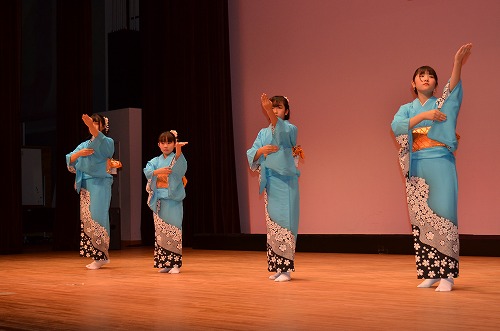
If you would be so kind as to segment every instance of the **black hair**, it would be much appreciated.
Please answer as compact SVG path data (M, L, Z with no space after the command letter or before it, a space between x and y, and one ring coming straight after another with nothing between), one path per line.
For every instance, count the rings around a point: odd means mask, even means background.
M287 98L283 96L274 96L270 98L271 103L272 101L273 107L274 107L281 103L284 105L286 111L287 110L289 111L284 115L284 120L288 120L290 117L290 110L289 103Z
M158 142L174 142L174 144L177 140L176 136L173 133L169 131L166 131L161 133L158 139Z
M412 81L415 82L415 79L418 75L427 73L430 75L434 76L436 83L436 88L438 85L438 77L435 71L432 67L428 66L421 66L415 70ZM416 88L414 88L415 95L416 94L418 94Z

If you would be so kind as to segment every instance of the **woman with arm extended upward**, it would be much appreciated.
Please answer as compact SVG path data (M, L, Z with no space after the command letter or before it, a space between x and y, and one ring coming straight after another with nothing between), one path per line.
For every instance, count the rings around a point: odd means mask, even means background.
M261 129L251 148L247 150L247 157L251 171L259 171L260 193L264 192L265 210L267 233L267 252L268 270L275 273L268 278L278 282L291 281L291 272L295 271L294 260L299 221L299 189L298 180L300 173L297 167L298 155L303 156L300 147L296 145L298 131L296 126L289 122L290 110L288 98L281 96L275 96L269 99L265 93L261 95L261 106L271 123L268 127Z
M461 73L462 67L471 53L472 44L468 43L460 47L455 55L451 77L445 87L441 98L437 98L433 95L438 84L438 78L434 69L428 66L419 67L415 72L411 83L416 96L412 102L402 105L394 117L391 126L397 141L400 145L399 158L405 181L409 214L413 233L417 272L417 278L425 280L417 287L428 288L439 281L436 291L451 291L455 280L459 274L459 240L457 211L458 185L454 151L457 149L459 136L456 132L456 123L462 100L462 90Z

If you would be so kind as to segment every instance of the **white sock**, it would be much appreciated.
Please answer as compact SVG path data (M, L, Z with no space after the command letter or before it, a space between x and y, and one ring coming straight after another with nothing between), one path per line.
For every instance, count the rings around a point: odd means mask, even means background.
M163 268L158 271L160 273L168 273L169 272L171 268Z
M419 288L428 288L432 286L434 284L440 280L441 279L425 279L422 283L417 286Z
M271 280L274 280L280 276L281 274L281 272L277 272L276 274L269 276L270 281Z
M273 281L278 282L290 281L291 279L291 277L289 272L284 272L282 273Z
M444 292L451 291L454 284L454 282L453 278L446 278L448 279L442 278L437 288L436 287L436 291Z
M99 269L104 265L109 263L111 261L107 260L94 260L94 261L86 266L88 269L93 270Z
M172 274L176 274L180 273L180 268L179 268L176 266L175 266L169 270L168 273Z

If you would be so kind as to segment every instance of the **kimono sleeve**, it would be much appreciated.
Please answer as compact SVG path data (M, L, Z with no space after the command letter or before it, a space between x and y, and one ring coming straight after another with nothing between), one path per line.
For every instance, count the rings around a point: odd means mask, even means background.
M287 148L295 146L297 137L298 131L297 127L288 121L278 118L278 122L277 122L275 130L274 137L278 146Z
M296 143L297 134L298 132L297 127L287 121L285 121L278 119L273 136L273 144L278 145L279 149L277 152L269 154L265 160L265 166L281 175L288 176L295 176L299 174L299 171L297 170L293 156L292 148Z
M186 174L187 168L187 161L182 153L179 158L175 161L175 163L172 167L172 172L169 177L172 177L176 179L179 179L182 184L182 177Z
M87 142L82 142L71 152L67 154L66 155L66 163L67 167L70 172L75 173L76 171L75 167L76 161L72 162L71 161L71 155L85 148L86 148Z
M264 146L264 130L260 130L251 148L247 150L247 157L250 169L253 171L256 171L264 160L265 159L263 155L261 155L258 159L254 161L255 154L256 154L258 149Z
M88 147L94 149L94 153L100 154L99 155L103 158L110 158L113 156L114 152L114 142L112 138L105 136L102 132L98 132L100 133L95 137L95 139L91 141Z
M154 170L158 169L155 161L158 159L156 157L147 162L147 163L144 169L143 168L143 172L145 176L148 180L152 179Z
M180 201L184 199L186 195L184 186L182 178L186 173L187 169L187 161L182 153L179 158L175 162L175 163L172 167L172 172L169 176L169 185L168 189L169 193L169 199Z
M451 152L456 150L458 146L458 139L456 133L456 128L457 120L462 100L463 93L461 81L459 82L447 97L442 106L441 111L447 115L446 120L442 122L435 122L432 126L428 133L428 137L441 142L448 146Z
M411 104L405 104L400 107L398 111L395 115L391 124L391 127L393 132L395 136L398 136L404 134L408 134L409 128L410 114Z

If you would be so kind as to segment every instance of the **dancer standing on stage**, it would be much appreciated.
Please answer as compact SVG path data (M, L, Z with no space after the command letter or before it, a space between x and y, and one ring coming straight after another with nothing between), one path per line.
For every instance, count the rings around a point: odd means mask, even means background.
M109 262L110 227L109 212L112 190L113 177L110 173L110 161L114 153L114 142L112 138L106 136L109 130L108 118L94 113L91 117L84 113L82 120L88 128L91 135L90 139L83 142L72 152L66 155L67 170L76 174L75 189L80 195L80 213L81 223L80 256L93 258L93 262L87 265L87 269L98 269Z
M182 147L188 143L177 141L177 131L171 130L160 134L158 141L158 146L163 154L148 161L143 171L147 180L148 204L153 212L153 217L155 229L154 268L160 268L159 273L166 273L175 274L179 273L182 265L182 232L183 210L183 200L186 196L185 189L186 180L184 176L187 170L187 162L182 152Z
M451 291L455 280L459 274L459 238L457 212L458 184L454 152L458 146L458 136L456 132L456 123L462 100L461 69L471 53L472 43L461 46L455 55L451 77L445 87L441 98L437 98L433 95L438 84L438 77L433 68L426 66L418 68L413 75L412 86L417 97L412 102L402 105L394 117L391 126L397 141L401 146L399 152L400 163L405 179L409 214L413 232L417 271L417 278L425 280L417 287L428 288L439 281L436 291Z
M299 191L298 178L301 172L297 169L298 155L303 156L300 146L296 146L298 128L289 122L290 112L288 99L283 96L276 96L269 98L265 93L261 95L261 106L271 123L268 127L261 129L253 145L246 153L251 171L259 171L260 193L264 192L265 211L267 230L267 252L268 270L275 273L268 278L280 282L291 280L291 272L295 271L294 260L299 221Z

